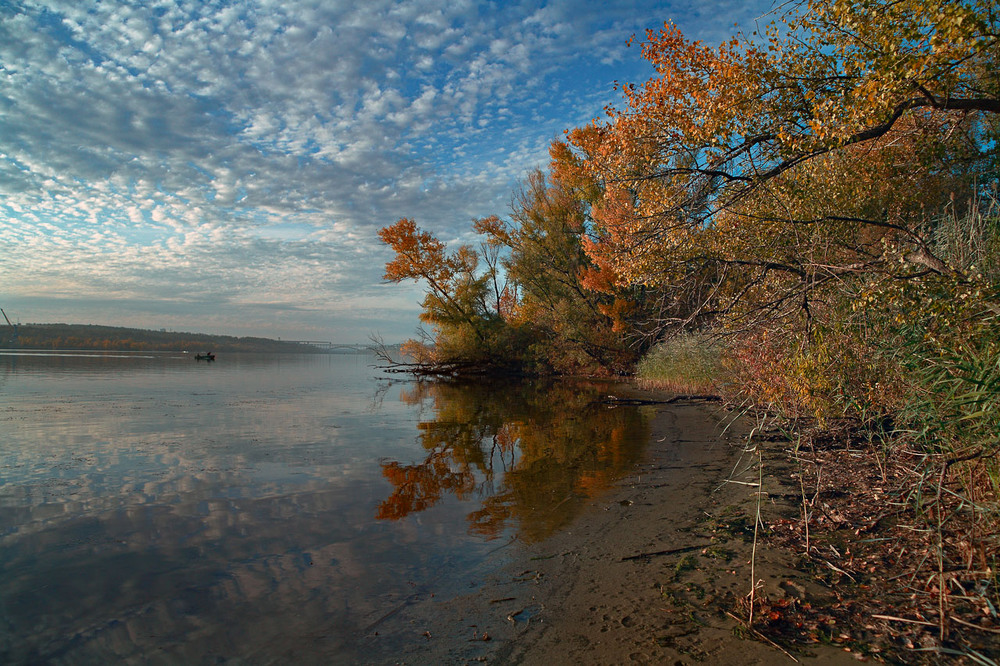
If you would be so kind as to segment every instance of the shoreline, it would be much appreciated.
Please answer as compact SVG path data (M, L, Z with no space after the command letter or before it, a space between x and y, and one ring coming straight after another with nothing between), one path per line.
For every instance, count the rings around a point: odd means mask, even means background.
M459 584L470 592L445 599L423 594L386 621L369 628L361 642L361 662L376 664L439 663L600 664L623 663L795 663L789 651L750 635L731 613L742 605L751 587L751 558L759 595L772 599L830 599L830 594L792 566L790 552L765 547L758 538L754 557L753 529L758 468L744 455L741 425L724 428L731 416L718 406L692 402L642 407L650 411L650 441L644 461L589 507L568 529L536 544L499 544L497 557ZM857 664L858 657L843 646L820 644L795 650L794 659L804 664ZM771 496L761 514L795 516L795 507ZM768 478L765 488L781 480Z

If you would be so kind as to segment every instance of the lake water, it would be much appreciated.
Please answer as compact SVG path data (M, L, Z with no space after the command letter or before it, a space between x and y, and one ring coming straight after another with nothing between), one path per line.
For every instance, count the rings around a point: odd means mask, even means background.
M609 386L581 381L459 384L420 383L378 373L367 355L220 355L210 363L179 354L0 353L0 663L349 663L392 654L394 641L413 639L393 627L393 614L422 594L450 595L475 586L475 573L522 543L536 542L569 524L581 510L640 460L649 434L643 411L600 403Z

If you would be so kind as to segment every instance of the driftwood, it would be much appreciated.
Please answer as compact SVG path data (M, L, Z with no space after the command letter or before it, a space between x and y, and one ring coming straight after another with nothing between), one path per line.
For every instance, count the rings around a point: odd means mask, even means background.
M523 377L523 373L507 365L499 365L494 363L479 361L452 361L428 363L424 362L408 362L395 359L381 339L373 336L372 340L374 344L371 348L380 362L376 367L380 370L387 373L409 374L418 378L428 378L447 379L468 378L488 376L493 377Z
M712 544L701 544L671 549L649 552L640 553L636 555L621 557L620 562L647 559L658 556L663 556L694 551L710 546Z
M616 406L632 406L661 405L674 404L680 402L698 401L709 402L717 402L721 401L721 397L716 395L708 394L682 394L666 399L621 398L611 395L594 402L600 404Z

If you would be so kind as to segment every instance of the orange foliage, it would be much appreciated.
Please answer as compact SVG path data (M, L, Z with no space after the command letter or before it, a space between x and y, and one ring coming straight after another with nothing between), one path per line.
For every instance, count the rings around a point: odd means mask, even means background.
M445 244L434 237L428 232L420 230L413 219L403 218L394 224L380 229L378 233L381 240L392 248L397 254L395 259L386 264L384 278L397 283L406 279L426 279L433 283L443 283L450 279L453 271L445 256Z

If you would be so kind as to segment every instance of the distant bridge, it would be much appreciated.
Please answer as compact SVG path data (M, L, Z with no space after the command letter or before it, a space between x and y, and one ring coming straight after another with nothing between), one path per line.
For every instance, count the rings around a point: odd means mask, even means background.
M358 352L367 351L371 345L359 344L353 344L335 343L331 341L296 340L288 340L289 343L296 344L308 345L330 350L348 350Z

